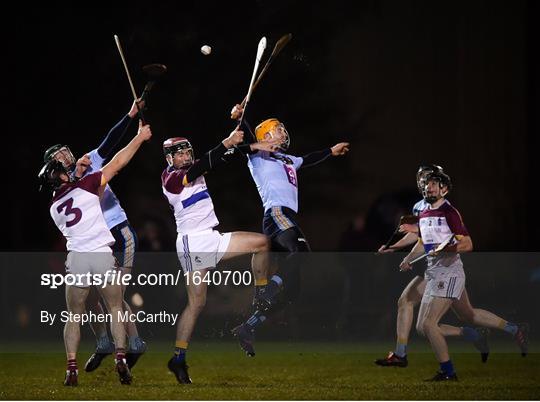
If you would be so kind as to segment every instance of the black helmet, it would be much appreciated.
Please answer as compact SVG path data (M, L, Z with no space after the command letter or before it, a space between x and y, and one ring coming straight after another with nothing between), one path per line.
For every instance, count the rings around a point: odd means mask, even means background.
M38 175L38 178L40 182L40 192L45 185L53 190L58 188L63 182L60 177L60 174L63 173L70 177L67 170L61 162L55 159L52 159L44 165Z
M163 145L163 149L165 156L172 155L177 152L182 150L186 150L191 156L191 160L187 162L183 166L191 165L194 160L194 154L192 146L188 139L183 137L173 137L175 138L170 138L164 141ZM167 161L171 167L173 161L167 158Z
M424 189L426 181L425 180L427 175L434 172L443 172L443 168L441 166L433 164L426 164L424 165L420 165L416 175L417 185L420 194L423 194Z
M44 156L44 162L47 163L54 159L57 154L61 153L63 157L62 162L66 170L70 172L74 170L76 164L76 160L68 146L60 144L57 144L50 147L45 151Z
M430 181L435 181L439 183L439 188L447 187L447 192L441 196L445 197L452 189L452 183L450 177L445 173L441 171L433 172L428 174L425 178L426 185ZM433 197L428 196L425 186L424 187L422 194L425 200L429 203L434 203L438 198L431 196Z

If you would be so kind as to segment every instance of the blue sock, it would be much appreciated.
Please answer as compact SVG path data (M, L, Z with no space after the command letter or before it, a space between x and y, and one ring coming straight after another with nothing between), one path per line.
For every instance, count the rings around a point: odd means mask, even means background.
M256 311L246 322L246 325L252 329L263 323L266 319L266 318L260 311Z
M273 275L271 278L271 281L273 281L278 284L276 285L282 286L283 282L281 278L277 275Z
M444 374L449 375L453 375L454 373L454 369L451 360L448 360L448 361L441 363L440 364L440 369Z
M473 342L477 341L480 337L480 335L476 329L468 327L463 327L462 330L462 335L464 339L468 341Z
M186 359L186 357L187 349L176 347L174 353L174 359L178 361L185 361Z
M513 336L516 335L517 331L518 331L518 327L516 324L508 322L507 321L503 329L504 331L509 333L513 335Z
M402 358L406 356L407 352L407 344L405 344L397 342L396 345L395 351L394 352L397 356Z

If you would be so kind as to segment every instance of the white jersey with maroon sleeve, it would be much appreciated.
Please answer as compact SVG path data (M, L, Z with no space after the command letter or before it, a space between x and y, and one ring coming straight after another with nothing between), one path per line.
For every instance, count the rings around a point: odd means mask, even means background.
M469 234L458 211L449 202L445 200L439 207L434 209L430 206L422 211L419 216L419 226L421 239L426 253L435 248L453 235L458 236L468 236ZM456 253L450 256L446 255L438 256L428 256L428 270L434 268L449 268L462 266L460 256ZM450 245L455 243L454 240Z
M205 180L203 176L198 177L195 181L185 186L182 183L187 170L185 169L176 169L173 167L168 167L162 174L162 188L164 193L173 209L177 227L178 234L187 234L194 233L214 228L219 222L215 214L213 203L207 188Z
M99 171L88 175L76 182L64 185L59 191L55 193L51 202L50 213L55 223L66 239L68 251L87 252L96 250L114 244L115 241L106 224L101 207L98 191L101 184L102 172Z

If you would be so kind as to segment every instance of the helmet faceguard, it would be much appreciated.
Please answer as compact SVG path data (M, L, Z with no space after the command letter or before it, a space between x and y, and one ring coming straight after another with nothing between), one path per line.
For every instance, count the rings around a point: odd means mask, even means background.
M166 140L163 144L163 149L167 162L169 166L173 166L173 157L175 153L180 152L187 152L190 156L190 160L187 161L182 165L178 167L181 168L192 165L194 161L194 154L193 149L188 139L181 137L174 137Z
M56 160L62 163L67 172L70 173L74 171L76 164L76 160L74 156L68 146L59 144L50 147L45 151L44 158L44 162L47 163L53 160Z
M428 174L425 178L425 184L423 189L422 194L426 202L430 204L434 203L440 199L446 197L452 188L452 185L450 177L442 171L435 172ZM439 187L441 190L446 186L446 192L440 192L438 196L433 196L428 195L427 185L430 181L434 181L438 183Z
M63 174L68 178L68 182L71 181L71 177L62 162L56 159L52 158L44 165L38 175L38 178L40 182L40 191L46 186L53 190L58 188L66 182L61 176Z
M266 135L269 134L271 139L278 137L283 136L284 140L280 145L281 150L287 150L290 144L290 137L283 123L282 123L277 119L271 118L266 120L261 123L256 127L255 132L256 137L259 142L263 141L267 141Z
M426 165L421 165L418 170L416 175L417 187L421 195L423 195L426 183L426 178L429 174L437 172L443 172L443 168L441 166L432 164Z

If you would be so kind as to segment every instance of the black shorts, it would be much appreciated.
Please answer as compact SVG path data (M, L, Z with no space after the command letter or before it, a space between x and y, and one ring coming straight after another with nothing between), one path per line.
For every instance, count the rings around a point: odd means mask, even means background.
M135 254L138 244L136 233L127 220L109 229L115 240L115 244L111 247L120 267L132 268L133 266Z
M263 220L263 233L271 239L272 247L272 251L288 251L292 252L303 251L309 251L310 249L306 239L296 220L296 214L292 209L285 207L272 207L265 212Z

